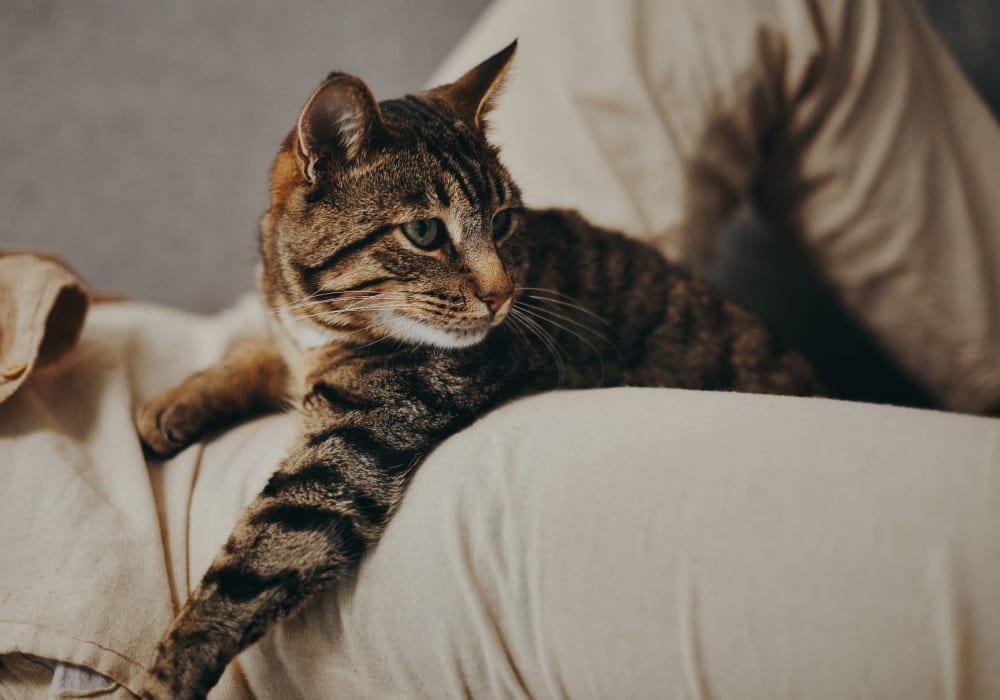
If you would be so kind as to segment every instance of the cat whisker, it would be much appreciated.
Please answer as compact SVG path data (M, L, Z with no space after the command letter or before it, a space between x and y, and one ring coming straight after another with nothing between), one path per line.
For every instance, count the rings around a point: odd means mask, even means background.
M508 315L507 321L504 325L505 328L510 330L510 332L515 342L521 344L531 351L532 347L531 344L524 331L518 321L518 319Z
M267 313L276 313L283 309L287 310L307 305L324 303L328 297L335 296L335 293L329 292L318 291L314 292L300 301L274 307L275 308Z
M529 338L519 317L512 314L509 314L504 324L511 330L512 334L516 332L516 340L524 344L525 348L536 353L536 349Z
M390 299L405 300L408 294L402 292L382 292L371 294L363 294L359 293L349 297L347 292L334 294L313 295L305 300L276 307L266 312L269 316L286 311L315 306L320 306L328 304L332 301L358 301ZM326 298L336 296L336 299Z
M562 313L522 300L522 305L544 315L548 316L553 324L559 325L555 319L567 322L593 335L595 340L601 341L614 352L623 367L627 364L623 355L617 344L611 341L605 334L582 322ZM586 343L586 339L569 329L563 328L578 337ZM575 306L578 310L587 311L581 307ZM601 320L596 315L591 314L594 318ZM553 300L541 300L545 301L555 301ZM593 349L593 346L587 343Z
M281 313L281 311L297 311L313 309L324 309L329 312L348 311L357 310L355 309L363 307L357 306L344 307L344 309L328 308L328 304L316 302L316 303L301 304L294 306L286 307L270 312L273 316L273 314Z
M606 369L603 356L591 342L582 334L552 318L550 314L552 313L538 307L531 308L524 304L521 309L523 312L533 317L540 322L545 322L549 323L583 342L596 357L601 367L601 376L600 383L603 384L606 373ZM595 333L592 329L565 317L561 317L567 320ZM596 335L607 342L605 338L599 334Z
M363 350L371 347L376 344L390 339L390 336L384 336L373 341L360 346L359 350Z
M343 309L325 309L310 313L306 313L295 316L296 320L308 320L312 319L325 320L329 320L340 317L345 317L364 312L394 310L398 308L398 305L393 303L386 303Z
M612 324L604 318L578 303L574 298L556 290L534 287L522 287L521 290L537 293L525 295L531 298L541 301L545 301L573 308L593 318L606 326L613 331L616 330Z
M366 300L353 302L347 306L340 308L325 306L324 304L323 309L327 312L333 313L348 312L359 310L398 306L398 301L394 300L375 300L373 304Z
M361 333L367 332L378 327L379 325L378 323L374 323L362 328L347 333L342 337L346 338L356 334Z
M397 308L400 304L395 301L387 301L379 300L379 303L371 303L357 302L340 309L329 309L328 312L333 314L350 313L361 311Z
M522 322L526 324L529 328L534 328L537 336L548 346L554 357L557 367L557 376L558 374L557 386L561 386L565 384L566 378L566 364L563 358L565 356L568 360L568 356L563 349L554 336L538 322L522 314Z
M321 319L368 311L393 310L399 307L395 304L383 304L381 305L371 305L362 307L336 310L327 310L298 316L297 319Z
M341 290L319 290L301 299L301 302L306 303L313 301L327 300L333 298L351 297L368 298L392 295L405 295L406 292L395 290L375 290L353 289L345 289Z
M542 349L555 359L557 370L560 366L560 359L551 343L548 342L540 333L537 326L533 327L528 325L523 317L519 314L515 316L513 314L509 317L509 321L516 326L526 348L533 353L537 354L541 352L538 347L540 344ZM564 380L564 377L560 371L556 386L561 385ZM539 342L533 340L537 338Z
M515 307L511 309L511 316L519 319L521 323L537 337L550 352L557 366L558 379L557 386L561 386L565 380L565 366L562 356L562 350L555 338L540 324L535 320L524 314L522 309Z
M544 314L549 317L567 322L593 335L595 338L612 345L605 334L597 330L588 324L573 318L567 315L551 309L546 308L536 303L530 302L522 298L520 301L522 307L526 309L530 309Z

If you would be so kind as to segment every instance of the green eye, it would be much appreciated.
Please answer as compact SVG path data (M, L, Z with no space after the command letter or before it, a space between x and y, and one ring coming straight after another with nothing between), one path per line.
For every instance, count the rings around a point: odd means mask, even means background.
M416 245L425 249L431 249L442 243L444 238L444 224L438 219L429 219L425 220L419 220L403 224L402 229L406 236Z
M510 228L512 217L511 210L506 209L496 213L492 221L493 240L498 241L504 237L508 232Z

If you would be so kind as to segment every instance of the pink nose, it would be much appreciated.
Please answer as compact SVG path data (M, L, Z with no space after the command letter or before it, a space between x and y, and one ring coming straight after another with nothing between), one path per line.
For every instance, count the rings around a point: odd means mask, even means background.
M512 292L511 288L499 291L493 291L477 294L478 298L488 305L491 314L496 314L501 307L510 299Z

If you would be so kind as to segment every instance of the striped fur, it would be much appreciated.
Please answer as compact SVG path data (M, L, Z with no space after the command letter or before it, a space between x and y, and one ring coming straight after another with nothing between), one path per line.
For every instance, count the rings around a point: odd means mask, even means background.
M141 437L152 452L169 455L224 424L290 403L300 411L300 434L296 445L244 516L160 644L144 697L180 700L205 696L232 657L315 592L344 580L379 537L398 505L416 465L434 446L498 404L516 396L561 387L579 388L630 384L802 394L819 391L809 367L751 316L726 302L643 243L594 227L573 212L524 209L519 191L486 138L484 117L514 50L513 45L449 86L377 104L358 79L334 73L314 94L274 160L270 206L261 224L261 292L273 315L270 336L237 347L219 364L142 407L137 418ZM448 230L440 245L425 251L403 233L403 223L438 218ZM495 241L492 220L502 211L500 229Z

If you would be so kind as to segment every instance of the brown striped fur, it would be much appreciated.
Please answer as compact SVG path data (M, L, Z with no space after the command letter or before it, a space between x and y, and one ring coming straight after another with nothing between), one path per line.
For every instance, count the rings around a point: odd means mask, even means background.
M819 390L808 365L747 313L719 299L708 287L671 264L646 244L593 226L573 212L523 209L518 189L487 140L483 120L514 50L513 44L451 85L378 105L360 79L333 73L310 99L273 163L270 207L262 220L260 289L273 321L270 336L238 346L219 364L150 402L136 416L140 434L152 452L169 455L214 430L256 412L291 404L301 413L299 442L253 502L162 641L143 697L179 700L203 697L233 656L260 637L272 623L319 590L342 581L377 540L398 505L416 465L440 441L511 397L561 387L583 388L626 384L805 394ZM403 232L406 222L439 219L448 228L437 246L424 251Z

